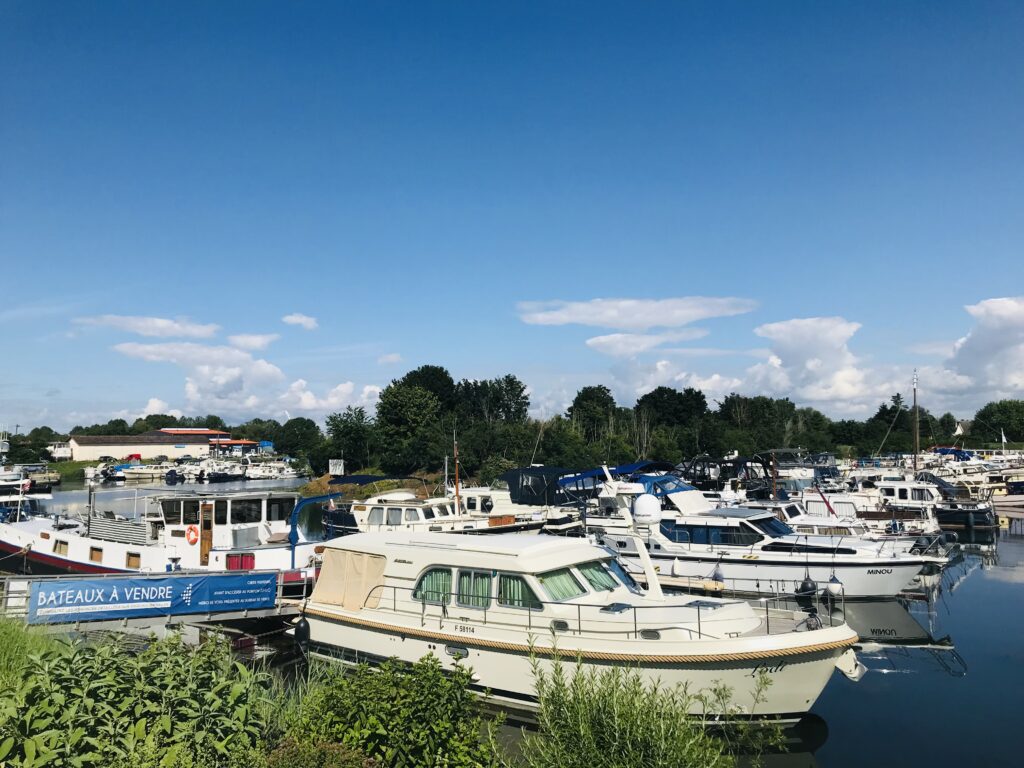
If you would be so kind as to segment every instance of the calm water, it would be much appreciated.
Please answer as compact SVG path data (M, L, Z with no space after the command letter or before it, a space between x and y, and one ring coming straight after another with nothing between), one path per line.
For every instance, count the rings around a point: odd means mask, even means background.
M859 655L870 671L856 684L836 673L802 726L794 732L789 754L768 757L765 765L782 767L863 768L869 765L986 766L1021 766L1024 762L1014 728L1020 720L1024 686L1024 521L1014 521L1009 530L1000 531L995 544L967 548L961 559L951 564L920 599L846 605L848 621L868 643ZM123 486L100 492L96 506L129 514L134 506L142 511L144 495L171 490L167 485ZM61 490L46 505L49 510L82 509L87 501L85 490ZM279 481L261 481L213 486L185 485L177 488L217 491L283 487Z
M863 768L868 765L989 766L1018 766L1022 764L1020 741L1013 733L1019 722L1024 684L1024 525L1015 520L1009 531L1002 531L995 546L968 553L945 571L932 601L907 604L909 616L935 639L949 638L952 650L934 650L894 645L861 654L861 659L871 670L858 684L836 674L812 711L824 721L816 735L818 742L827 728L827 740L812 753L790 754L784 764ZM885 624L893 616L869 617L866 626L854 626L864 638L873 628L889 631L897 624Z

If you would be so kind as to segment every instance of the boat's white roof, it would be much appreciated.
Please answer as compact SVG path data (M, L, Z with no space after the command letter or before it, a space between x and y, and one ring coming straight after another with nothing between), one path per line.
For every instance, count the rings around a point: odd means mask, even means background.
M383 555L391 559L400 558L411 561L423 567L433 564L459 565L526 572L540 572L575 563L612 556L608 551L585 540L541 535L534 533L514 533L475 535L396 531L377 533L360 533L337 538L325 543L326 548Z

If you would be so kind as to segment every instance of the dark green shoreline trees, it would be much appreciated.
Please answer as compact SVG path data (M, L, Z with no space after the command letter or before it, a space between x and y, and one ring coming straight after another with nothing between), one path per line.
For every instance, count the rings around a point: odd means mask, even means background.
M732 451L747 454L765 449L787 447L831 452L853 457L912 450L914 425L910 408L899 393L880 405L870 418L833 420L814 408L800 407L787 398L733 394L710 404L702 391L661 386L640 397L632 407L620 406L605 385L583 386L565 413L544 420L529 417L530 398L526 385L511 373L491 379L455 381L444 367L426 364L391 382L381 393L375 411L356 405L328 416L324 432L311 418L293 418L283 423L257 418L229 428L220 416L182 417L151 415L129 424L123 419L71 430L79 434L135 434L172 425L229 429L235 437L272 440L280 452L308 459L316 472L325 472L330 458L344 458L348 472L374 467L392 473L437 472L452 453L453 434L458 436L462 469L486 482L508 467L532 463L576 467L646 458L677 462L702 452L717 456ZM969 427L967 447L999 447L1003 431L1009 441L1024 441L1024 400L1001 400L981 407ZM10 461L29 462L45 458L45 443L61 437L46 426L13 438ZM958 423L950 412L937 417L920 408L921 445L952 444Z

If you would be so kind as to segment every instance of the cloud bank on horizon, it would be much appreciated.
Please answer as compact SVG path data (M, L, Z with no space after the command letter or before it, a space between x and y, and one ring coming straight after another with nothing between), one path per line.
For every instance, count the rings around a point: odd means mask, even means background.
M920 342L903 365L881 364L856 349L861 323L841 316L801 317L751 325L737 347L686 345L714 337L713 328L690 325L753 312L757 302L741 298L606 299L572 302L523 302L516 306L522 323L537 327L537 344L544 345L544 327L577 325L610 331L579 342L598 361L608 361L603 373L564 370L556 375L528 380L535 416L548 416L564 411L581 385L606 383L624 406L658 386L700 388L712 402L732 392L788 397L801 406L813 406L833 417L866 417L895 392L907 390L915 366L929 394L927 405L932 412L951 410L963 417L993 398L1024 397L1024 296L987 299L964 307L970 327L956 340ZM218 342L219 325L187 319L106 314L72 319L73 326L99 328L161 341L116 341L109 350L130 361L178 368L182 376L181 395L174 399L138 392L139 406L95 415L95 420L165 413L176 415L214 413L240 420L253 417L278 418L300 414L319 420L352 404L372 409L386 380L357 382L343 375L324 388L313 388L304 375L289 374L265 355L271 345L285 344L277 333L236 333ZM380 353L368 345L364 355L379 368L403 362L400 352ZM287 322L309 331L320 327L315 318L291 314ZM83 414L51 414L50 422L67 427ZM452 371L456 378L477 376L475 371ZM509 372L516 374L516 362L508 363Z

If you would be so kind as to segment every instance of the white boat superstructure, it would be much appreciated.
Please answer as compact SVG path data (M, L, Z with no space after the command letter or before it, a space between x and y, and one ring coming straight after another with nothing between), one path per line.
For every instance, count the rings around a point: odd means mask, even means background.
M184 493L148 497L149 505L141 516L123 516L110 511L93 511L83 518L40 514L21 514L0 523L0 552L16 555L8 561L7 569L19 568L35 573L84 573L155 572L183 569L189 570L236 571L271 569L291 572L287 580L305 581L313 579L319 560L316 550L321 541L307 539L300 526L294 526L295 543L289 539L293 529L291 518L300 497L296 493L266 491L254 493L237 492L224 494Z
M650 495L640 495L634 502L636 536L606 530L597 540L618 552L627 562L639 563L646 549L661 573L702 585L711 581L732 592L751 594L778 594L830 592L852 598L877 598L894 596L910 585L923 569L940 567L946 559L900 552L885 543L846 537L799 535L769 512L760 509L724 508L698 515L664 516L659 501Z
M732 703L744 714L793 718L809 710L837 667L854 678L863 671L851 649L858 637L847 625L823 626L817 618L798 611L762 611L742 601L662 595L655 576L651 591L643 592L608 551L581 539L510 534L496 537L454 537L436 534L396 532L347 536L326 543L322 574L304 609L314 653L350 662L378 662L393 656L410 663L433 653L447 669L461 664L473 668L473 687L503 705L519 708L536 706L531 657L549 673L555 657L589 671L621 663L636 669L648 681L664 685L685 684L694 692L722 684L732 689ZM772 679L762 702L754 704L755 689L761 672Z
M457 506L454 499L445 496L421 499L414 493L403 489L384 493L342 505L337 509L325 512L325 528L330 536L340 536L354 533L402 531L451 533L476 532L496 533L509 531L538 530L544 526L546 521L544 517L534 517L532 513L494 515L482 510L468 511Z

